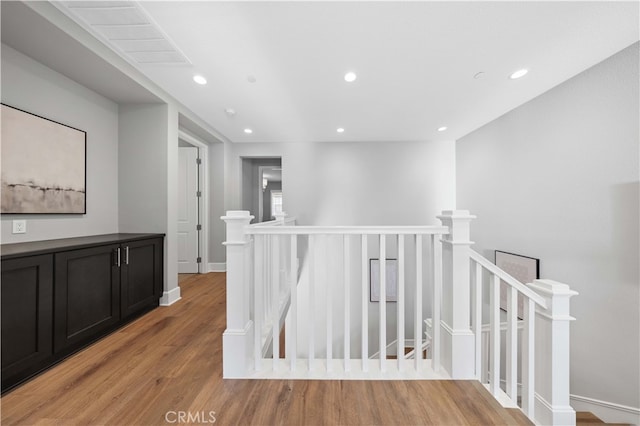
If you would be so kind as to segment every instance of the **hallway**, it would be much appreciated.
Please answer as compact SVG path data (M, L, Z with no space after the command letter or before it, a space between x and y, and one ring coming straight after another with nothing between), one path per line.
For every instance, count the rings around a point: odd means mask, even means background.
M402 425L531 424L518 410L504 410L479 383L474 381L378 381L222 380L222 333L225 327L225 273L211 273L204 275L186 275L180 277L183 300L171 306L158 308L75 355L31 381L2 397L2 425L60 424L69 425L113 424L120 425L205 424L306 425L367 424Z

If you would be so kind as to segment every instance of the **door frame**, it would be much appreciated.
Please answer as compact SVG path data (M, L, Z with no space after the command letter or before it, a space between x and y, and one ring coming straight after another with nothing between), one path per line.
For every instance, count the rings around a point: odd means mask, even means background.
M199 215L201 228L199 242L199 251L202 261L198 265L198 274L210 272L208 251L209 243L209 184L208 145L204 142L178 129L178 138L193 145L199 149L199 158L201 159L200 172L198 177L201 194L199 206Z

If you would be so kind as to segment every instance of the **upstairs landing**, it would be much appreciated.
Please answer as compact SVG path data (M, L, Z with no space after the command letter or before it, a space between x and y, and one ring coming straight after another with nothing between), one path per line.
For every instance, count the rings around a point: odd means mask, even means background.
M284 424L307 425L327 424L372 425L451 425L482 424L519 425L530 424L518 411L504 409L481 384L475 381L429 380L386 381L342 380L222 380L222 334L225 328L225 276L222 272L187 277L180 282L183 300L171 306L156 309L70 358L36 378L2 397L1 424L6 425L45 424L86 425L92 424L137 425L176 423L177 412L182 411L207 421L213 411L217 425L237 424L276 425Z

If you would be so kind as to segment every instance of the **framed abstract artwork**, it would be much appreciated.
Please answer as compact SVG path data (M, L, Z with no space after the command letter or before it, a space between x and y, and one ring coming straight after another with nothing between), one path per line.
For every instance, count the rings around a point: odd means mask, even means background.
M500 268L519 281L524 284L531 283L536 279L540 278L540 260L538 259L506 252L495 250L495 264ZM500 308L507 312L507 284L501 280L500 289ZM523 319L524 301L522 296L518 296L518 317Z
M10 106L2 104L1 117L1 190L0 213L5 214L86 214L86 132Z

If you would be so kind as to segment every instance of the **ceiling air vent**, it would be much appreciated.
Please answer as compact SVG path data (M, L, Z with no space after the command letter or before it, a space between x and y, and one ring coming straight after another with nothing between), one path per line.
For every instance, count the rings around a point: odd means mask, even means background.
M132 62L141 65L192 65L188 59L159 27L137 2L133 1L64 1L66 2L55 2L58 7L75 21L99 37L114 49L120 52Z

